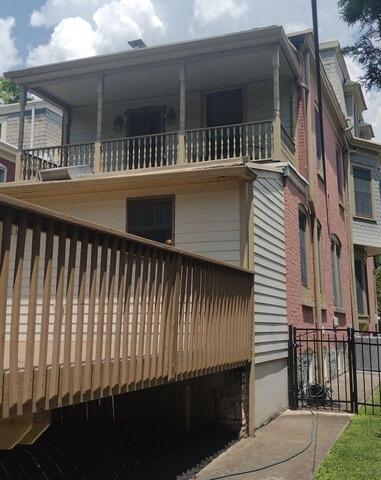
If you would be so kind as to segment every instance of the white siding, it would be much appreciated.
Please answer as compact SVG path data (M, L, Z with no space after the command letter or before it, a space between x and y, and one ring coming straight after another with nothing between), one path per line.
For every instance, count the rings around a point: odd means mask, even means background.
M240 260L240 253L239 196L238 185L233 185L219 191L200 191L180 195L176 195L176 211L175 236L176 246L192 252L208 256L217 259L239 264Z
M284 210L283 187L280 175L259 173L254 183L254 253L255 285L255 356L257 364L287 357L288 338L286 291L285 241L284 226Z

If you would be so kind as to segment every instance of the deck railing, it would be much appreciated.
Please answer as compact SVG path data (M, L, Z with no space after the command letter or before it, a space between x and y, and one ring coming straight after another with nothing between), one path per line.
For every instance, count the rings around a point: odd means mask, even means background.
M0 260L0 419L49 409L244 365L251 360L252 330L252 300L253 274L247 270L185 252L101 226L85 222L0 195L1 252Z
M272 158L273 138L272 121L258 122L238 124L192 130L186 132L186 160L188 163L201 162L212 160L220 160L247 156L254 160L266 160Z
M95 172L134 171L186 164L202 163L217 160L225 160L246 157L254 161L264 161L273 159L274 149L274 142L281 142L283 155L289 160L293 160L295 149L294 141L285 129L281 128L281 139L274 139L273 121L264 121L190 130L186 131L181 135L177 132L104 140L100 142L22 150L19 178L26 180L35 179L39 170L64 166L85 165L91 165Z
M21 173L23 179L27 180L36 178L39 170L67 166L83 165L87 164L92 165L94 158L94 143L82 143L80 144L74 144L31 149L23 150L21 161L22 159Z

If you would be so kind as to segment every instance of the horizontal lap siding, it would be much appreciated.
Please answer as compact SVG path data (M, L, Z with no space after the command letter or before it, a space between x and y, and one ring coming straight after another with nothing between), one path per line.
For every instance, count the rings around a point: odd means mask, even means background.
M194 253L205 255L216 259L230 262L238 265L240 261L240 245L239 200L238 186L229 186L217 191L200 191L176 196L176 215L175 236L176 246Z
M286 293L284 214L283 185L280 177L258 177L254 183L254 257L255 279L255 351L256 363L271 361L287 357L288 335Z

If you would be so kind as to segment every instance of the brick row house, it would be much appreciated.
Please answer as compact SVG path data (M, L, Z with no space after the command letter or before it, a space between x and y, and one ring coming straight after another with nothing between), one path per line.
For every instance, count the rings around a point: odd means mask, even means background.
M322 45L322 66L324 149L321 142L312 31L286 35L282 27L266 27L222 36L124 52L11 72L6 75L22 87L21 118L25 118L25 101L28 90L63 111L62 145L42 148L19 148L16 167L16 182L1 187L0 193L88 221L130 233L224 262L254 270L253 369L252 384L254 421L257 428L287 406L288 325L309 326L355 326L370 330L376 327L376 309L374 292L373 259L381 247L379 174L380 146L371 141L372 129L361 120L365 104L359 85L351 81L337 45ZM21 120L20 136L24 128Z

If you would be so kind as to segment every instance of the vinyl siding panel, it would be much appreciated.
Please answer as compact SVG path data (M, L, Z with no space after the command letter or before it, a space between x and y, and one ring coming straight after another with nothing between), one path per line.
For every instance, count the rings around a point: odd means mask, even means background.
M255 358L257 364L287 357L288 339L286 281L285 239L284 228L284 211L283 188L280 176L271 174L260 173L253 185L254 191L254 242L255 294Z

